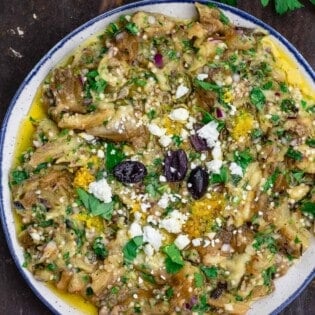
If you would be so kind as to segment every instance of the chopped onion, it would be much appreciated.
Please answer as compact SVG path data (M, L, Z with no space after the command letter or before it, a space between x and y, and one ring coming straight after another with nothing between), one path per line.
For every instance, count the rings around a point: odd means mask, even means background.
M164 64L163 63L163 58L162 54L158 53L154 56L154 61L155 65L159 68L162 68Z
M216 114L217 118L224 118L224 113L221 108L216 108Z

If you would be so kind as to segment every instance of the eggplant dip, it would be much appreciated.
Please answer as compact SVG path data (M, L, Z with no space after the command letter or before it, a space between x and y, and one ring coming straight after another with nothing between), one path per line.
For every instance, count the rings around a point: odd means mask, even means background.
M245 314L253 301L274 291L274 279L283 275L308 247L314 229L315 199L314 191L315 159L314 93L303 84L299 70L293 67L264 31L237 27L217 7L195 4L199 17L195 20L179 20L159 14L140 12L122 16L115 22L108 25L103 33L80 47L61 65L52 70L40 88L40 106L45 112L45 117L38 119L28 116L34 127L31 146L20 154L18 164L13 167L10 176L13 207L21 221L17 237L26 252L24 265L37 279L51 284L59 290L79 295L97 307L100 314Z

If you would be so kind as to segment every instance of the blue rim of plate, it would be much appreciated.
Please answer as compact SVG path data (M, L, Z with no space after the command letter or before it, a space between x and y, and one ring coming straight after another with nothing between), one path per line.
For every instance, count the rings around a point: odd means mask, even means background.
M85 29L98 22L114 14L127 10L134 9L140 6L151 5L157 5L171 3L192 3L197 2L205 4L212 2L220 8L230 12L261 27L266 30L284 45L293 55L299 64L302 65L307 74L315 81L315 72L304 58L293 45L278 32L268 25L252 15L237 8L233 7L213 1L200 0L196 1L192 0L183 0L179 1L165 0L159 0L155 1L149 0L145 0L127 4L125 5L104 13L88 21L70 33L61 40L51 49L47 52L35 66L23 81L10 103L2 124L0 135L0 161L1 169L2 171L3 149L6 128L13 109L17 100L25 87L36 74L45 62L56 52L63 47L66 42ZM4 232L9 249L17 267L27 284L46 307L56 314L62 315L41 293L29 280L24 269L20 264L17 256L15 253L13 244L9 235L8 229L5 223L6 216L4 210L3 198L2 179L0 185L0 216ZM272 311L271 315L275 315L279 313L295 299L302 292L315 276L315 267L313 270L304 281L300 287L279 306L274 310Z

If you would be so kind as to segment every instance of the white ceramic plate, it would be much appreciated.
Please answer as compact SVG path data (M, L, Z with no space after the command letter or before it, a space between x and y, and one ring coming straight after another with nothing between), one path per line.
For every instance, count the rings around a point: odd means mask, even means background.
M78 309L69 305L55 295L43 284L35 280L27 270L21 267L23 262L23 251L17 240L12 210L10 202L10 194L8 177L13 157L16 140L20 123L27 114L38 87L50 70L54 67L83 41L90 36L103 30L107 24L117 19L120 15L142 10L161 13L180 18L190 18L197 15L192 0L176 1L163 0L155 1L148 0L130 4L105 13L84 24L63 39L45 55L25 79L13 99L10 105L2 126L0 142L1 153L0 157L1 167L1 184L0 191L1 219L9 248L18 268L28 284L45 305L56 314L68 314L77 315L83 313ZM276 314L295 299L313 278L315 274L315 243L314 238L309 248L303 256L288 272L285 276L277 280L275 292L253 304L249 314ZM298 51L284 38L272 28L250 15L238 9L223 5L217 4L236 25L248 27L260 27L267 30L275 39L296 61L307 79L315 89L315 73Z

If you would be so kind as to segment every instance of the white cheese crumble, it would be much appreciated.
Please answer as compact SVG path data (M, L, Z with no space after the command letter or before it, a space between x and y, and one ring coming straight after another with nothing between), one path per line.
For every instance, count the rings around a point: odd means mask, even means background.
M212 155L214 160L222 160L222 154L221 145L220 141L217 141L214 146L212 150Z
M179 85L176 91L175 97L176 99L180 98L186 94L188 93L189 89L190 88L188 88L182 84L180 85Z
M161 221L159 225L160 228L164 228L166 230L170 233L172 233L176 234L180 233L182 229L182 225L185 223L188 218L187 215L184 214L177 210L173 210L167 217L162 220Z
M214 121L212 121L205 125L197 131L198 135L202 138L206 140L208 147L212 148L212 146L213 148L218 140L219 134L219 133L217 129L218 125L218 123Z
M169 195L165 193L164 193L160 199L157 204L158 204L158 206L164 209L166 209L168 207L169 203Z
M166 147L170 145L172 141L171 137L166 135L162 135L159 140L159 143L164 147Z
M184 122L188 119L189 115L189 111L187 109L183 108L176 108L169 114L169 118L174 121L179 121Z
M222 166L222 160L213 160L211 161L206 163L206 166L210 173L211 172L217 174L221 173L220 172L220 170Z
M98 158L103 159L105 156L104 151L99 149L97 152L97 154Z
M208 74L204 73L201 73L197 75L197 79L202 81L208 78Z
M161 137L161 136L165 135L166 130L163 128L161 128L157 125L153 123L152 123L148 125L148 129L151 134L155 136Z
M105 203L108 203L112 201L112 193L111 188L108 184L105 178L102 179L89 184L89 193L93 194L94 196Z
M131 238L138 236L142 236L143 234L141 225L137 222L133 222L130 226L129 230L129 234Z
M239 165L234 162L232 162L229 167L230 170L232 175L237 175L243 177L243 173L242 169Z
M190 240L187 235L181 235L183 234L179 235L178 235L174 242L174 243L180 250L184 249L188 244L189 246Z
M83 132L78 134L80 135L79 136L85 140L89 142L94 140L95 138L94 136Z
M145 226L143 229L143 240L144 242L148 242L154 249L154 250L158 251L162 244L162 236L160 232L150 226Z
M202 239L200 238L195 238L197 239L193 239L192 242L193 246L196 247L200 246L201 244Z
M154 251L153 247L149 244L146 244L143 249L145 254L149 257L153 256L154 252Z
M230 115L234 116L235 115L237 110L235 106L231 105L230 104L231 110L230 111Z

